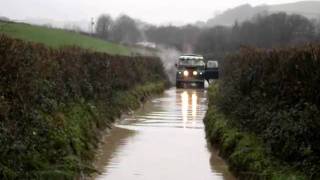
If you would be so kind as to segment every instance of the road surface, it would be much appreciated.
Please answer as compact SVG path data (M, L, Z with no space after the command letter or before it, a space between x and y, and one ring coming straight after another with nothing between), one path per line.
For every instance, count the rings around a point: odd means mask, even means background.
M206 141L205 137L204 126L202 121L207 108L206 90L182 90L173 88L168 90L160 97L155 98L146 104L139 110L123 117L121 119L104 139L103 144L98 154L96 165L102 173L94 178L100 180L208 180L223 179L230 180L234 179L223 160L218 156L216 151L210 148Z

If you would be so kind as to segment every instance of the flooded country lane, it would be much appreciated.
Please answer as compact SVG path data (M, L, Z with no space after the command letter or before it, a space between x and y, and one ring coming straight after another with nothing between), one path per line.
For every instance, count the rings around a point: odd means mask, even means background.
M147 103L139 110L129 115L123 116L111 131L105 138L98 154L96 165L102 173L94 178L100 180L174 180L178 179L189 180L196 180L234 179L224 161L218 156L216 151L210 148L205 138L204 126L202 121L205 115L207 108L206 90L178 89L173 88L166 91L161 97L155 98L151 101Z

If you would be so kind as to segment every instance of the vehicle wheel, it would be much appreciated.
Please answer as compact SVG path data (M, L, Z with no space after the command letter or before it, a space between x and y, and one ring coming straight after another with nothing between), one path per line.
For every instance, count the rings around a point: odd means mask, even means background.
M176 81L176 88L182 88L182 83L178 81Z
M198 88L204 89L205 85L205 84L206 83L202 82L198 84Z

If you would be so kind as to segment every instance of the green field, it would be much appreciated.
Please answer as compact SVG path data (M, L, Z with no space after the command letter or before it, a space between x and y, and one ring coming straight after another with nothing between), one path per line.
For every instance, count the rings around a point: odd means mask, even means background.
M94 51L103 52L110 53L108 54L129 55L134 54L135 51L134 48L131 48L117 44L104 41L97 38L92 37L73 32L69 32L64 30L48 28L40 26L36 26L22 23L4 22L0 22L0 33L8 35L12 37L21 39L33 42L42 43L50 47L57 48L65 46L70 46L75 45L86 49L90 49Z

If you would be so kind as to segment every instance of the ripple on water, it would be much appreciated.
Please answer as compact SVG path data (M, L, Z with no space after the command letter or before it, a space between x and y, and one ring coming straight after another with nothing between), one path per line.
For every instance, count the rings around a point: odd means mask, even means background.
M207 109L206 90L177 90L173 88L164 92L162 97L156 98L147 103L139 110L129 115L124 116L105 139L102 149L98 156L98 160L97 167L103 172L95 178L97 179L118 180L174 180L178 179L193 180L233 179L233 176L228 172L227 167L223 160L218 156L216 152L207 147L207 143L205 139L204 126L202 121Z

